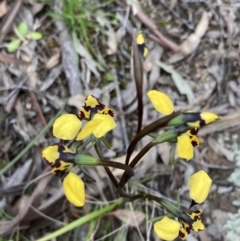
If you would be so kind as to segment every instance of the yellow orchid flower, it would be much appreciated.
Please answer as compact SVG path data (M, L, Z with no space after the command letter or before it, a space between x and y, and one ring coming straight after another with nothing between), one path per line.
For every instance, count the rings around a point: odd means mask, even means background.
M179 158L186 159L188 161L192 159L194 155L194 150L190 140L190 137L188 135L184 134L177 137L177 155Z
M164 115L169 115L173 113L174 109L173 103L172 102L170 98L164 93L159 91L153 90L152 90L147 93L147 94L149 98L155 109L159 112Z
M202 210L200 209L195 211L192 214L188 215L191 219L192 222L190 223L184 222L186 221L180 220L180 221L182 225L181 229L179 231L179 238L182 238L180 239L185 240L187 235L192 231L192 230L196 232L204 230L205 227L201 219Z
M154 230L157 235L159 238L167 241L171 241L175 239L179 234L180 227L181 227L179 222L176 221L165 216L162 220L159 221L154 224Z
M52 168L52 172L55 174L65 171L73 162L74 164L75 157L75 153L74 153L68 148L64 145L60 143L49 146L42 151L42 155L43 159L47 161L50 165ZM71 172L69 172L65 177L63 180L63 187L66 197L69 201L70 202L76 206L83 206L85 201L85 193L84 184L82 180L75 173Z
M186 112L188 113L184 113L186 117L187 121L188 119L190 120L186 122L188 123L186 124L191 127L198 128L205 125L209 124L218 120L222 118L214 113L210 112ZM198 120L196 121L191 121L191 119Z
M99 138L105 135L109 131L116 127L116 124L113 118L114 114L112 109L106 107L98 101L96 97L90 95L86 98L84 107L79 111L78 116L71 114L65 114L56 119L53 125L53 135L58 138L65 140L72 140L76 137L76 140L81 140L92 134ZM87 119L88 121L83 128L81 132L79 132L82 126L82 119ZM91 113L96 113L91 119Z
M194 147L199 146L199 140L197 136L198 129L193 129L191 130L190 130L177 137L177 153L178 157L184 159L188 161L192 159L194 155Z
M60 143L52 145L51 145L45 148L42 152L42 158L51 166L52 170L53 173L56 174L63 171L70 166L72 162L73 163L75 155L71 150L64 145Z
M136 41L138 48L139 51L141 56L143 56L145 58L147 55L149 51L148 50L148 49L145 44L145 39L143 34L142 31L139 31L139 32L136 38Z
M178 235L182 240L185 240L187 235L192 231L196 231L196 232L204 230L204 225L201 219L202 210L197 210L189 214L184 214L188 217L188 221L178 218L178 221L171 219L166 216L161 220L155 223L154 226L154 230L159 238L167 241L171 241L175 239Z
M58 138L60 139L67 140L71 140L75 138L79 131L82 125L82 123L80 119L75 115L73 114L64 114L57 118L53 124L53 135Z
M84 127L77 137L76 140L80 140L84 139L88 136L92 134L96 137L99 138L100 138L106 134L108 132L116 127L116 124L114 120L111 116L103 114L98 114L98 113L94 115L93 119L88 122Z
M69 202L78 207L80 207L84 205L85 201L85 188L84 183L80 177L74 173L73 172L69 172L63 180L63 187L65 195Z
M195 201L197 203L201 203L205 201L209 193L211 187L212 181L212 180L205 171L202 170L192 175L189 180L189 192L191 199Z

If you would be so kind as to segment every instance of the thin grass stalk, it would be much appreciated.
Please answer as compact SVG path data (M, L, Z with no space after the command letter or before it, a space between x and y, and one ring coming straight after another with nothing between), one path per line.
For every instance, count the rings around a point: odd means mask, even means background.
M80 227L84 224L91 221L92 220L101 217L102 215L114 210L115 208L123 203L123 199L118 199L112 204L93 212L82 217L78 219L59 229L47 235L46 236L36 240L37 241L47 241L53 239L70 231L78 227Z

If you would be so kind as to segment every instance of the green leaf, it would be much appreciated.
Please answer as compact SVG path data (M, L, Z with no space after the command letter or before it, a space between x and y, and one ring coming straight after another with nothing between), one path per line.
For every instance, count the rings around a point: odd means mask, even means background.
M20 23L17 28L18 33L24 38L26 38L26 37L28 33L28 27L27 23L23 21L23 22Z
M114 77L112 73L107 73L106 76L107 81L110 82L114 81Z
M16 39L14 40L13 40L9 43L7 45L7 50L10 54L11 53L17 50L21 43L21 40L20 39Z
M42 33L38 32L33 32L29 34L28 35L28 39L37 40L43 39L41 38L43 37Z

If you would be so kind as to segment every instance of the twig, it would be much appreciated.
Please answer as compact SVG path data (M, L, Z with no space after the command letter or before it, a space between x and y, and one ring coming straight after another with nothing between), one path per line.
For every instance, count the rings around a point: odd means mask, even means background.
M59 33L59 38L61 46L62 52L62 60L63 66L68 83L71 96L84 93L83 92L83 90L82 85L80 81L81 78L78 63L77 57L77 53L75 52L71 37L70 36L68 31L64 23L59 21L55 21L55 24L60 34ZM54 6L54 10L60 14L62 13L61 8L61 1L59 0L55 0Z
M39 118L39 119L43 125L44 126L48 125L47 124L46 120L43 114L40 106L36 97L35 93L31 91L29 93L32 100L32 101L34 108L36 111ZM52 137L52 135L51 130L48 130L48 136L51 137Z
M44 193L46 187L50 180L52 179L53 175L48 175L50 176L46 176L42 179L40 181L34 190L32 194L29 199L27 204L23 209L14 219L10 221L4 222L1 224L0 233L0 235L6 235L10 233L15 229L17 224L25 217L29 210L31 204ZM45 170L44 171L45 173Z
M19 11L21 7L23 0L16 0L12 5L12 7L5 17L0 26L0 43L2 43L5 38L5 37L12 25L15 19L15 18Z
M140 9L139 8L136 14L136 15L140 21L150 29L155 35L158 39L160 44L168 48L175 52L179 52L180 50L180 46L175 43L169 39L162 35L162 34L158 29L156 24ZM117 0L116 0L117 4L123 7L127 7L127 3L122 1L121 2Z
M209 168L214 169L230 170L237 168L239 168L239 166L235 165L229 165L231 166L223 165L210 164L203 161L199 162L193 160L193 162L197 164L198 165Z
M28 63L22 60L17 59L15 58L2 53L0 53L0 62L6 63L21 64L26 64ZM1 34L0 36L1 38Z

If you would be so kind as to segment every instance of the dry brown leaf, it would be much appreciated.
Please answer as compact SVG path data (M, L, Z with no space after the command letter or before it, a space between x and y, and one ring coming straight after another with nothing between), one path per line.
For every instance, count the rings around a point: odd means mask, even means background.
M59 63L60 57L60 50L57 50L55 54L52 56L50 58L47 62L46 64L46 68L49 69L53 68L55 66Z
M32 194L27 205L25 206L24 210L15 217L10 221L1 221L0 224L0 235L2 235L4 236L13 232L17 227L16 227L23 218L25 217L29 210L30 206L33 202L37 200L41 200L40 198L43 194L45 191L46 187L51 179L52 179L53 175L49 175L44 177L39 181L39 182ZM43 173L50 170L50 167L47 167L43 172Z
M123 107L128 106L129 106L129 109L130 107L133 112L136 108L137 107L133 108L133 106L132 102L136 99L135 88L136 88L135 85L134 81L129 82L131 83L127 83L126 89L125 89L121 91L122 101Z
M161 157L162 160L166 166L168 166L170 162L170 157L171 145L169 143L165 142L160 145L157 145L157 149L158 153Z
M210 18L211 20L212 14L208 12L204 12L203 11L202 16L196 28L195 32L188 37L180 46L181 52L179 53L177 53L171 56L168 61L170 63L174 63L181 60L196 50L201 41L202 36L203 37L207 30L209 23Z
M30 87L35 88L37 83L38 78L38 74L36 70L38 65L38 60L37 56L34 56L34 50L31 51L33 51L32 54L31 64L29 64L26 68L26 72L29 78L28 79L28 83Z
M6 1L2 1L4 2L0 3L0 17L4 16L7 12L8 11L6 3Z
M79 65L78 60L76 55L76 51L73 45L72 39L70 35L68 30L65 25L62 21L53 21L56 26L57 30L59 33L59 37L58 41L60 42L61 48L62 59L62 63L66 78L67 78L69 90L71 96L78 94L82 94L83 90L81 80L81 74L79 70ZM61 15L62 13L62 1L54 1L54 8L55 12Z
M224 237L224 233L227 231L224 231L223 226L226 222L228 218L228 213L225 211L220 210L218 209L214 209L216 210L212 210L212 218L213 222L208 229L208 233L212 236L218 240L222 240L222 238Z
M226 148L220 145L219 145L217 141L210 137L208 139L208 143L210 147L214 152L218 154L223 155L228 159L226 160L233 162L235 157L235 154L230 150L229 150Z
M44 7L46 4L45 3L41 3L39 2L33 1L31 9L32 14L35 15L41 11Z
M207 234L205 230L204 230L200 232L198 232L198 235L201 241L212 241L212 237L211 239Z
M163 48L157 45L148 53L148 54L145 61L144 60L144 65L143 65L145 73L146 72L148 72L152 70L155 65L156 67L156 61L160 60L161 57L163 53Z
M198 241L198 239L196 237L195 238L191 232L188 236L187 234L186 241Z
M60 109L61 108L65 105L65 101L59 98L58 96L54 95L55 96L48 94L46 94L46 97L51 101L51 105L56 109Z
M9 11L8 12L4 17L3 21L1 21L0 28L0 43L2 43L6 36L9 30L11 30L12 25L14 21L15 20L18 13L21 8L23 0L17 0L12 3L12 4Z
M120 209L110 213L110 215L113 215L120 220L125 224L126 224L132 227L136 227L140 225L141 223L145 218L145 214L143 212L135 210L135 211L128 210L124 209Z
M96 15L97 15L96 19L98 22L102 27L106 27L107 29L108 40L107 43L108 47L107 54L110 55L115 54L117 50L118 43L117 42L117 37L115 32L111 25L110 21L107 19L102 11L98 11Z
M12 144L13 140L9 137L7 139L1 140L0 141L0 149L2 153L7 153L9 150Z
M27 195L22 195L17 201L14 205L13 208L13 212L16 214L23 212L26 206L28 205L30 197Z
M1 53L0 54L0 62L8 63L19 64L27 64L27 62L20 60L5 54Z
M157 147L155 146L153 147L152 147L150 151L149 151L143 156L142 160L138 163L137 168L138 168L138 172L135 173L135 178L140 178L144 175L150 170L154 170L156 166L157 154ZM148 136L145 136L141 141L141 146L143 147L145 146L152 141L152 137Z
M62 73L63 69L62 65L61 65L54 67L50 72L46 78L43 82L42 86L40 87L40 91L46 91L54 82L58 76Z
M196 28L195 32L188 37L188 39L183 42L180 47L182 51L185 55L189 55L191 53L197 48L202 38L207 30L211 16L212 16L211 13L205 12L203 12L201 19Z
M84 96L86 95L77 95L70 97L68 100L68 105L73 106L77 108L79 111L82 107L83 105L84 107L84 102L86 97Z
M87 49L83 46L79 40L78 41L77 40L75 44L76 46L76 50L78 54L82 57L83 57L83 59L86 65L91 71L92 72L94 73L96 77L100 77L100 75L97 69L96 63Z

